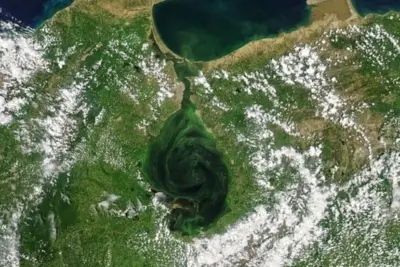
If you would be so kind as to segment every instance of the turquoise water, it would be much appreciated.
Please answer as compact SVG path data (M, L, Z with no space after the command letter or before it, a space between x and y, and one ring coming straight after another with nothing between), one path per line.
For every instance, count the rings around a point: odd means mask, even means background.
M47 19L51 18L56 12L72 4L73 0L0 0L0 7L2 10L0 17L3 20L13 20L21 22L22 25L34 27L40 26L41 23Z
M400 0L352 0L354 6L359 14L364 16L370 13L385 13L392 10L400 11Z
M242 46L252 40L273 36L285 31L289 31L310 22L310 11L305 0L281 0L277 1L257 0L166 0L154 6L153 13L155 24L161 38L172 51L188 59L205 61L214 59L225 55Z

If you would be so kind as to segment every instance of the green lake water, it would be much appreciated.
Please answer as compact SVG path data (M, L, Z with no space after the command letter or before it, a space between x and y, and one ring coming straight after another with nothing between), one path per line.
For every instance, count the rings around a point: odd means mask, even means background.
M184 62L180 63L175 62L175 70L179 79L185 84L185 90L180 109L169 117L166 121L158 136L153 139L149 146L149 150L143 166L143 172L153 190L165 193L169 198L172 209L169 218L170 229L179 231L185 234L196 234L216 220L226 208L226 199L230 177L224 155L217 148L216 141L212 134L208 132L202 121L196 113L196 106L190 99L190 81L185 77L196 75L196 69Z

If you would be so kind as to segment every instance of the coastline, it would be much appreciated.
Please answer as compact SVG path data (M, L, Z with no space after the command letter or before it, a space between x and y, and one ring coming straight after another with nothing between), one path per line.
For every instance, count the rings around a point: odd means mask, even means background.
M256 56L262 56L272 54L279 54L287 48L297 42L301 42L309 40L311 36L329 29L344 27L349 24L349 20L343 21L338 20L336 16L331 14L332 15L326 15L323 20L316 21L309 25L289 33L283 33L274 38L266 38L250 42L244 46L223 57L210 61L204 62L206 71L238 62L250 59Z
M309 37L317 32L322 31L327 29L343 27L352 22L361 20L362 18L356 11L351 0L343 0L341 8L334 4L339 0L306 0L311 9L312 14L314 11L314 17L310 24L298 28L290 32L282 33L274 37L264 38L252 41L232 52L222 57L210 61L204 62L206 69L212 69L221 66L244 60L256 55L276 53L295 42L300 42L309 39ZM337 12L343 12L342 8L346 8L348 16L343 17ZM315 12L320 12L319 16L315 14Z
M395 8L391 6L390 8L386 7L387 8L376 9L373 11L369 9L364 9L358 6L356 2L356 0L348 0L353 9L356 10L358 9L357 13L362 17L367 17L371 15L382 15L391 12L399 12L400 10L400 4Z
M352 17L356 18L357 17L362 17L361 14L358 13L352 0L346 0L348 4L351 14L352 12ZM349 19L351 19L350 17Z
M151 40L154 41L155 45L157 45L158 49L164 54L168 54L172 56L176 59L180 60L184 59L183 57L179 55L174 52L169 48L168 47L162 39L160 35L154 22L153 13L153 5L157 3L153 3L151 7L151 12L150 10L151 18L151 26L149 34L149 39L153 39ZM151 0L157 2L161 2L163 1Z
M308 4L311 6L312 12L313 21L317 21L323 19L325 15L330 14L335 14L339 20L346 20L354 18L359 17L357 13L352 6L350 0L308 0L313 4Z
M242 57L242 55L249 54L256 54L265 49L260 49L260 44L269 46L276 42L282 45L281 39L291 39L297 35L299 40L304 39L300 36L306 32L313 31L320 27L324 27L336 21L337 22L351 21L360 18L353 5L351 0L307 0L307 4L310 9L310 19L305 23L300 24L291 30L277 34L276 36L266 37L246 42L246 43L233 51L223 56L208 61L192 60L193 62L200 63L204 63L209 66L218 65L222 62L230 62L230 58ZM163 41L154 22L153 13L151 10L151 20L152 22L151 31L154 41L163 53L169 53L179 60L184 58L172 51ZM164 0L152 0L152 10L154 5ZM252 52L247 51L253 49L255 50ZM338 1L340 1L339 6Z
M224 65L250 58L255 55L277 53L285 47L294 42L300 42L307 39L311 35L324 30L333 28L344 27L350 22L354 22L358 23L366 17L359 14L356 9L352 0L306 0L310 10L310 18L307 24L299 25L291 31L283 32L275 36L261 38L256 40L249 41L235 50L223 56L208 61L192 60L192 62L204 64L206 68L213 68L217 66ZM183 60L184 58L171 50L162 39L154 22L153 13L153 6L165 0L152 0L146 1L138 0L134 0L135 5L124 12L118 12L120 16L127 17L131 17L145 10L149 11L151 23L151 27L148 34L149 38L158 48L161 52L179 60ZM109 12L114 13L118 10L110 10L111 6L109 0L101 0L96 4ZM88 3L84 0L75 0L68 8L77 5L89 8ZM116 4L114 1L113 5L115 9ZM125 2L125 0L117 0L121 2Z

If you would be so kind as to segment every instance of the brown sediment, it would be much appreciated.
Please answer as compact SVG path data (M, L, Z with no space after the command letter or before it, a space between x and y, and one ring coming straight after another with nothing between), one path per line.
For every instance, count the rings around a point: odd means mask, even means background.
M331 14L336 15L339 20L344 20L349 19L353 15L348 4L348 0L323 0L325 1L321 1L317 2L313 1L312 8L312 21L316 21L321 20L328 14Z
M315 39L314 36L319 36L323 32L330 29L344 27L349 24L349 20L344 21L338 20L337 16L333 14L327 14L323 19L316 21L309 25L302 27L295 31L287 33L283 33L274 38L269 38L253 41L227 55L215 60L210 61L205 63L205 69L208 70L221 67L256 57L267 57L271 55L279 55L291 47L296 43L300 43L302 42L307 43ZM351 22L357 23L359 19L355 19Z
M70 7L72 8L76 7L85 12L90 14L92 13L96 13L100 10L105 11L117 17L130 18L134 17L145 12L149 12L151 9L153 0L94 0L90 1L86 0L75 0Z
M325 120L318 118L314 118L316 119L310 119L302 121L298 126L299 132L302 136L311 136L314 134L318 134L322 132L327 126L327 122Z
M359 18L360 16L356 10L352 2L352 0L347 0L347 4L350 11L352 15L349 19L349 20Z
M383 145L380 139L380 132L382 127L384 123L384 117L381 115L377 113L372 112L368 110L365 110L356 117L356 122L363 127L368 138L371 143L373 151L374 150L381 148Z
M316 33L320 29L328 27L335 28L335 21L347 20L357 18L358 16L353 7L350 0L307 0L307 4L312 5L312 21L311 25L303 27L290 33L283 33L274 38L268 38L255 41L249 43L243 47L219 59L209 61L205 68L212 67L222 64L228 64L246 58L250 55L263 55L270 52L274 53L277 50L284 50L294 42L308 39L311 35ZM158 32L151 13L152 6L163 0L96 0L91 3L92 6L96 5L109 12L117 16L124 17L132 17L144 12L151 14L151 26L149 35L151 39L157 46L161 53L165 54L177 59L182 59L184 58L175 53L166 46ZM86 0L77 0L76 2L86 6L88 5Z
M173 102L180 108L184 94L185 88L185 86L183 82L179 81L173 65L174 63L171 61L168 62L167 73L170 78L171 76L174 81L173 85L171 85L173 94L174 94L172 98Z
M182 59L184 58L178 55L168 48L162 40L160 36L154 23L154 20L152 16L151 23L151 30L150 37L155 44L156 44L158 48L163 54L171 56L177 59Z
M173 93L174 95L172 99L174 103L180 107L183 97L185 89L184 83L179 81L176 73L174 69L173 62L174 59L184 59L176 54L165 45L160 36L155 26L153 17L151 12L151 26L148 35L148 41L153 45L156 50L162 54L166 56L168 61L171 65L169 68L170 77L172 77L175 81L173 88ZM163 0L152 0L152 5L162 1Z
M185 88L185 84L184 86L183 82L178 82L176 86L174 87L173 92L174 93L173 100L175 103L180 105L182 101Z
M193 208L193 204L190 200L184 199L176 199L172 202L171 209L182 209L189 210Z
M296 41L300 42L309 39L310 36L320 31L320 29L333 28L343 25L342 21L357 19L359 17L350 0L308 0L306 3L312 6L312 23L309 25L288 33L283 33L274 38L267 38L251 42L227 55L219 59L208 61L205 67L213 68L213 66L223 64L229 64L243 58L247 58L250 55L261 55L272 52L278 52L274 50L284 50ZM152 26L152 31L155 41L163 53L169 53L174 57L180 59L181 57L170 50L164 43L159 35L153 21Z
M144 11L148 10L150 8L146 6L141 6L130 8L126 8L119 6L115 5L112 3L105 2L100 4L100 6L105 10L114 15L118 17L124 17L131 18L136 16Z
M307 5L314 5L318 4L322 2L329 1L327 0L307 0Z
M236 62L244 60L253 56L263 56L271 54L279 54L280 51L284 51L295 43L298 42L306 42L311 39L311 37L329 29L347 26L350 20L355 23L360 20L360 17L353 7L351 0L308 0L307 4L311 6L312 12L311 10L312 23L289 33L283 33L274 38L267 38L258 40L251 42L231 53L218 59L213 60L206 63L206 69L211 69Z
M158 32L157 28L155 25L153 16L152 12L150 12L151 16L151 24L150 28L149 35L148 34L150 40L157 48L161 53L170 57L172 57L176 59L182 59L184 58L180 56L175 53L166 46ZM151 11L153 7L153 5L154 5L163 1L164 0L150 0L151 2Z
M219 59L213 60L209 62L208 67L234 62L250 55L257 55L264 54L269 51L274 52L277 46L288 47L287 43L291 43L295 41L301 41L306 39L318 29L333 26L335 20L343 20L356 19L358 15L353 6L350 0L307 0L307 4L312 6L312 21L311 25L301 28L290 33L284 33L274 38L268 38L255 41L249 43L243 47ZM87 0L76 0L72 6L79 5L83 9L89 11L93 11L98 7L114 15L121 17L133 17L144 12L151 13L152 6L164 0L96 0L88 2ZM167 54L177 59L183 58L169 49L162 40L158 32L151 14L151 31L152 38L162 53Z
M89 48L85 51L84 52L83 57L82 55L81 61L87 60L85 59L89 56L90 56L99 49L103 47L103 44L102 43L98 43L93 47Z

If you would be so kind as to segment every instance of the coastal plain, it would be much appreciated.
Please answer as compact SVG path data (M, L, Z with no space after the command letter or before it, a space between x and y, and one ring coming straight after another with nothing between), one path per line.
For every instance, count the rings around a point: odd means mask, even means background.
M400 263L399 245L400 239L400 189L398 175L400 168L399 118L400 112L400 12L359 16L347 0L331 0L309 3L311 23L270 38L258 38L242 44L231 52L206 61L187 59L169 49L154 24L153 5L159 1L129 0L77 0L35 29L22 32L17 24L2 23L10 32L0 34L0 62L1 83L0 104L0 266L265 266L266 262L271 266L396 266ZM185 92L196 108L189 113L207 134L213 136L212 147L224 154L230 180L226 196L227 208L211 224L191 236L169 228L171 209L186 207L183 201L168 201L168 195L156 191L143 172L150 145L160 134L168 119L180 109Z

